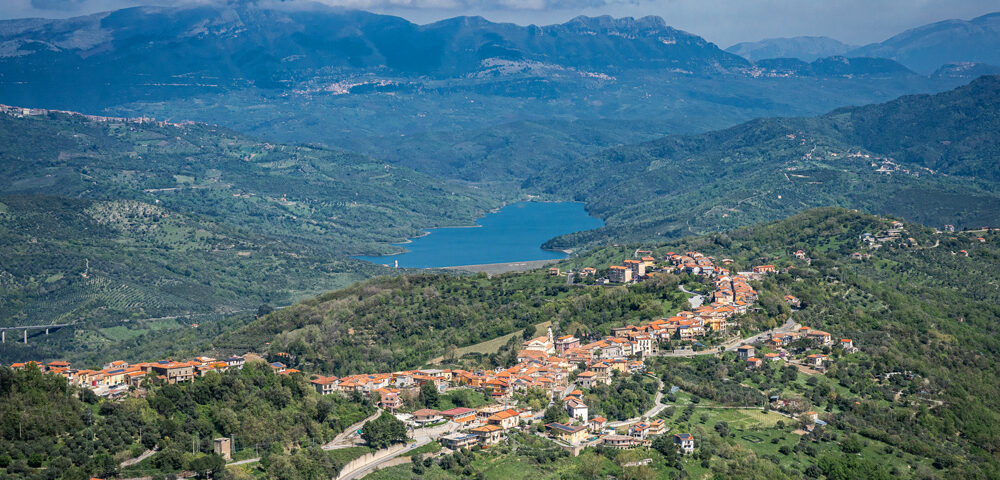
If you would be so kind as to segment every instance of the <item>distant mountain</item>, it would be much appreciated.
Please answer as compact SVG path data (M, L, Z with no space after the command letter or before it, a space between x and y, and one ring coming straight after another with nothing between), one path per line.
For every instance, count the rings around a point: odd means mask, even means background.
M672 28L659 18L578 17L560 25L526 26L490 22L478 17L460 17L420 26L398 17L321 6L297 7L277 2L217 2L187 7L139 7L62 20L33 19L0 21L0 103L119 116L145 116L174 121L194 120L223 126L280 143L307 143L369 153L415 169L443 161L424 172L478 181L521 171L520 166L543 168L558 159L593 153L599 148L649 139L651 135L704 132L760 117L819 114L840 106L881 102L904 94L940 91L968 81L951 77L920 77L890 63L869 65L854 59L782 69L760 67L695 35ZM508 135L506 125L555 125L529 136L542 144L542 159L517 158L513 169L496 163L504 154L521 155L534 151L521 134ZM589 137L560 127L600 123L614 131ZM638 123L664 128L638 136L620 126ZM455 144L433 145L434 138Z
M692 234L783 217L812 206L835 205L895 215L932 225L949 224L975 226L1000 224L1000 150L1000 77L982 77L963 87L942 94L906 96L884 104L839 109L820 117L759 119L724 130L693 136L672 136L633 146L614 148L540 175L527 183L543 191L587 202L590 212L606 219L606 228L567 236L550 243L550 247L626 238L641 239Z
M73 88L103 86L94 94L129 99L168 97L178 92L211 91L249 86L284 90L316 76L355 71L378 71L385 75L446 77L495 74L497 70L549 69L611 74L622 69L673 70L703 73L748 67L746 59L723 51L703 38L667 26L661 18L578 17L564 24L539 27L490 22L480 17L459 17L419 26L398 17L319 6L261 8L254 4L242 3L225 6L198 6L182 8L139 7L63 20L12 20L0 22L0 71L5 85L23 85L41 98L48 94L67 95Z
M946 20L908 30L879 43L870 44L850 51L848 56L861 56L891 58L920 73L929 74L945 64L965 62L975 62L1000 65L1000 11L978 17L971 20Z
M819 36L799 36L788 38L777 38L767 39L755 42L744 42L733 45L725 49L727 52L739 55L753 62L766 59L785 58L795 58L806 62L810 62L824 57L841 56L856 47L845 44L835 39Z
M864 57L850 58L839 56L832 56L818 59L810 63L794 58L781 58L758 60L755 65L767 75L776 76L826 77L883 77L890 78L916 74L896 61L880 58L868 58Z

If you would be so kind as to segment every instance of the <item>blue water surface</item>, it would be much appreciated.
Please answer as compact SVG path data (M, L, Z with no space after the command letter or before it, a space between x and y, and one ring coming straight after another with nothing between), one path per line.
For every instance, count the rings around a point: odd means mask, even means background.
M397 259L400 267L413 268L430 268L566 258L566 253L540 249L544 242L559 235L602 227L603 221L588 215L582 203L568 202L522 202L507 206L496 213L489 214L477 221L478 227L462 228L441 228L428 230L428 234L403 245L409 252L396 255L358 258L376 263L392 266Z

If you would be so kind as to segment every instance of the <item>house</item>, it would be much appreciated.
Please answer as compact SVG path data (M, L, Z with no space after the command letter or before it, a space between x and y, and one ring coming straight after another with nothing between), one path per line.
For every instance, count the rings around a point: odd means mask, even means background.
M237 356L232 356L225 360L227 368L233 368L242 369L245 362L244 358Z
M487 424L496 425L505 430L518 426L520 419L519 412L513 409L508 409L496 413L487 418Z
M555 340L555 349L557 353L561 355L567 350L578 347L580 346L581 340L572 335L566 335L560 337Z
M452 434L446 435L440 438L442 445L446 448L453 450L457 450L474 446L481 439L475 433L454 433Z
M576 382L580 387L588 389L592 388L595 384L599 383L603 383L603 380L599 377L597 373L590 371L586 371L581 373L577 377Z
M623 262L625 267L632 271L632 277L637 278L641 277L645 275L645 270L646 264L640 261L631 259L628 259Z
M328 395L337 391L339 380L337 377L326 377L320 376L310 382L320 395Z
M806 337L811 340L821 345L830 345L832 342L832 336L828 333L823 331L815 330L811 330L806 333Z
M752 272L758 274L776 273L776 269L774 265L761 265L752 267Z
M742 360L747 360L750 358L755 356L755 348L750 345L744 345L737 348L738 357Z
M607 419L604 417L592 417L589 422L591 432L597 433L603 431L603 430L607 424Z
M665 421L662 419L657 419L648 422L648 435L659 435L665 432L666 428Z
M283 373L286 369L286 365L280 362L274 362L270 364L270 368L271 367L273 372L277 374Z
M790 295L786 295L784 298L787 303L792 307L796 308L800 308L801 306L801 300L794 296Z
M754 357L750 357L752 358L747 359L747 368L750 369L754 369L758 368L762 365L762 361L760 358Z
M389 409L391 413L403 406L403 402L397 391L387 390L382 390L380 393L380 404L382 408Z
M585 267L581 270L580 275L583 277L591 276L596 274L596 269L592 267Z
M568 425L554 422L546 425L550 430L550 434L554 437L566 443L573 445L579 444L586 439L589 434L587 426L583 425Z
M559 268L556 267L552 267L548 269L548 272L550 276L559 276L561 272Z
M645 442L641 439L632 436L624 435L611 434L602 437L602 443L607 446L622 449L627 449L636 447L644 444Z
M853 353L859 351L854 345L852 339L840 339L840 347L849 353Z
M188 381L193 379L194 369L194 362L189 363L185 362L162 361L151 364L150 369L160 376L163 376L168 383L173 384L179 382Z
M499 441L503 432L503 429L497 425L488 424L471 429L470 432L478 437L481 444L486 445L491 445Z
M694 440L693 436L689 433L681 433L679 434L675 434L673 437L674 444L678 446L679 449L682 454L688 454L693 453L694 449Z
M642 439L646 439L649 433L649 423L641 421L629 427L628 435L633 437Z
M766 353L764 356L766 360L770 361L774 361L782 359L778 353L770 352L771 353Z
M807 360L808 364L816 368L822 368L826 355L820 354L812 354L807 356Z
M631 282L633 271L625 266L614 265L609 267L609 271L608 278L610 282L619 283L626 283Z
M589 414L588 406L581 400L575 397L569 397L566 401L566 408L568 415L572 418L578 419L582 422L587 423Z
M441 412L441 415L453 422L461 424L471 422L475 420L477 411L471 408L458 407L447 410Z
M425 409L427 408L414 411L412 415L412 420L419 425L423 425L441 420L441 412L431 409Z
M551 335L547 336L540 336L523 342L522 347L522 351L528 352L533 351L541 352L550 355L555 354L555 349Z

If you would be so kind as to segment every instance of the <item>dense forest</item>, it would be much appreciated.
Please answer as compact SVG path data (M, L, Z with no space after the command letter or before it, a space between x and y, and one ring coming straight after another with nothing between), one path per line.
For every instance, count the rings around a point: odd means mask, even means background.
M374 407L362 397L319 396L303 377L295 375L275 375L266 364L250 362L241 370L221 373L214 372L184 384L159 384L153 379L145 381L146 396L116 400L98 398L89 390L69 385L61 375L43 374L36 368L16 370L0 366L0 477L14 479L83 479L116 475L128 477L152 475L156 478L185 470L223 475L224 460L213 452L213 438L225 436L234 439L233 454L237 459L261 457L261 467L275 478L306 478L311 471L329 477L335 475L343 463L318 447L348 427L374 412ZM123 463L151 449L156 453L133 465Z
M461 276L445 274L424 274L377 278L279 310L236 331L221 335L213 345L224 352L266 348L291 353L306 368L340 375L414 368L446 353L450 346L463 347L488 340L548 321L556 322L562 330L588 337L605 335L623 320L645 321L668 315L687 305L686 297L677 290L678 278L668 277L631 287L584 287L568 285L563 277L549 277L545 272L537 271L521 274Z

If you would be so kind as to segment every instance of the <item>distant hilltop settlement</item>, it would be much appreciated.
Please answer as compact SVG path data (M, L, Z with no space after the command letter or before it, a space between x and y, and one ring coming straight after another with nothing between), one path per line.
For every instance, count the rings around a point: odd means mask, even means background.
M750 309L758 297L751 283L777 271L774 265L759 265L746 272L732 273L726 268L733 260L723 259L719 267L712 258L696 252L669 253L659 265L650 251L636 250L635 258L609 268L609 278L597 282L641 282L660 272L683 272L712 279L711 304L639 325L612 327L610 336L585 342L573 335L554 335L550 327L545 335L523 341L515 366L491 370L425 369L340 376L309 375L282 363L295 361L291 354L280 352L267 359L253 353L221 359L198 357L189 361L164 360L131 364L123 361L110 362L98 370L75 369L67 362L55 361L46 365L38 362L14 363L14 369L35 368L66 377L70 382L111 399L144 395L149 384L189 382L212 373L242 368L247 361L267 362L274 374L303 376L320 395L361 393L415 428L448 426L435 435L447 450L495 444L510 429L525 429L543 419L543 413L519 404L519 395L533 389L544 392L552 404L563 406L570 421L544 424L548 436L560 446L577 454L582 447L602 444L616 449L648 445L654 437L668 433L663 420L654 418L666 405L660 404L636 418L611 422L601 416L592 416L583 396L598 385L610 385L615 375L647 375L646 359L656 356L720 355L724 352L736 352L735 360L748 370L763 368L766 362L783 362L811 375L825 370L826 352L839 347L847 354L859 351L850 338L834 342L829 333L791 323L748 339L735 338L714 348L660 351L669 341L694 344L708 332L726 332L739 326L733 317ZM480 408L454 408L442 411L424 408L409 412L405 399L412 399L426 383L442 393L457 389L471 389L482 393L493 401ZM772 397L772 406L782 415L796 414L807 431L819 421L813 412L801 413ZM672 439L680 453L692 453L696 440L690 433L674 433ZM802 303L790 294L784 298L795 309ZM579 275L595 275L595 268L583 268ZM805 259L802 250L790 253L794 258ZM550 274L561 275L557 269L550 269Z

